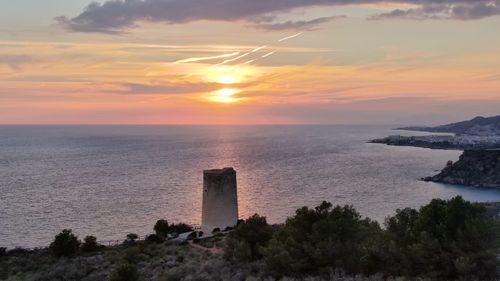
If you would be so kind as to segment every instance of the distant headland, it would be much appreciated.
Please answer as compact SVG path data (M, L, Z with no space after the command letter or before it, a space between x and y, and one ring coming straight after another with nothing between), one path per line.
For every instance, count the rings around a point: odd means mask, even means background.
M500 116L492 117L477 117L470 120L433 127L426 127L416 126L397 128L397 130L419 131L439 133L447 133L453 135L439 135L417 136L405 136L395 135L383 138L371 140L370 143L379 143L397 146L410 146L434 149L455 149L459 150L482 149L500 149Z
M492 117L477 117L471 120L448 124L435 127L421 127L415 126L398 128L395 130L400 130L417 131L439 133L448 133L448 135L407 136L395 135L369 141L369 143L381 143L389 145L404 146L411 146L428 148L433 149L455 149L459 150L474 149L500 149L500 116Z
M479 116L474 118L470 120L432 127L413 126L407 127L398 128L398 130L421 131L427 132L448 133L452 133L457 135L480 136L500 136L500 115L496 116L490 117L485 117Z
M444 183L481 187L500 188L500 116L492 117L477 117L470 120L433 127L408 127L398 128L398 130L407 130L454 134L448 135L406 136L395 135L379 139L368 141L371 143L379 143L397 146L410 146L434 149L448 149L465 150L456 163L449 161L446 166L439 174L422 178L423 180Z
M437 175L424 178L422 180L437 182L478 187L500 188L500 150L466 150L460 157L458 161L454 163L450 160L444 169Z

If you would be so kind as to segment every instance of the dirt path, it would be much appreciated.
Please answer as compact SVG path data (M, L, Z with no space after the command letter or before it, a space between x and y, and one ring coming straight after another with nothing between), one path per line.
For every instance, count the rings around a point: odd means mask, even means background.
M211 247L213 248L204 247L198 244L196 244L191 241L189 242L191 246L197 249L208 251L212 253L213 254L222 255L223 253L223 249L221 248Z

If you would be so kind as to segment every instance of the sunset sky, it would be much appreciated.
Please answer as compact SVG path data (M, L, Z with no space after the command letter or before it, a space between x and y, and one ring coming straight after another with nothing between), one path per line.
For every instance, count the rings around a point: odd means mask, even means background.
M255 124L334 123L357 124L366 123L433 124L464 119L478 115L500 115L500 0L398 0L394 1L358 0L129 0L99 1L92 3L88 0L0 0L0 124Z

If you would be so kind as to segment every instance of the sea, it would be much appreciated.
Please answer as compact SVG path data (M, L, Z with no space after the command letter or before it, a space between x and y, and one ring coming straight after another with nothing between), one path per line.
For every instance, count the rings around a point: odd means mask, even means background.
M461 151L389 146L382 144L369 144L368 140L394 134L419 135L426 133L390 130L392 126L376 125L278 125L254 126L0 126L0 247L21 247L30 248L47 246L62 229L71 229L81 238L91 234L104 244L123 240L129 232L143 236L152 233L154 222L163 218L170 222L201 223L202 170L233 166L237 170L239 214L242 219L257 213L266 217L270 223L282 223L301 206L313 207L325 200L337 205L353 205L361 214L383 223L386 217L395 214L396 210L408 207L417 208L435 198L448 199L458 195L472 201L500 201L500 191L496 190L423 182L420 178L434 174L445 166L447 160L458 160Z

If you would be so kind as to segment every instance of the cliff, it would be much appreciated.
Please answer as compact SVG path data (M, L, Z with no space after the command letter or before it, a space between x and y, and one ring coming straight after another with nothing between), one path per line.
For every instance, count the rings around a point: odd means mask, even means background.
M470 120L454 123L439 126L435 127L418 127L420 126L397 128L403 130L420 131L433 132L448 133L452 133L460 135L478 135L482 136L495 135L500 135L500 116L486 117L480 117L480 116Z
M444 169L438 174L434 176L425 178L422 180L437 182L462 185L480 187L500 188L500 150L466 150L460 157L458 161L453 164L450 160Z

